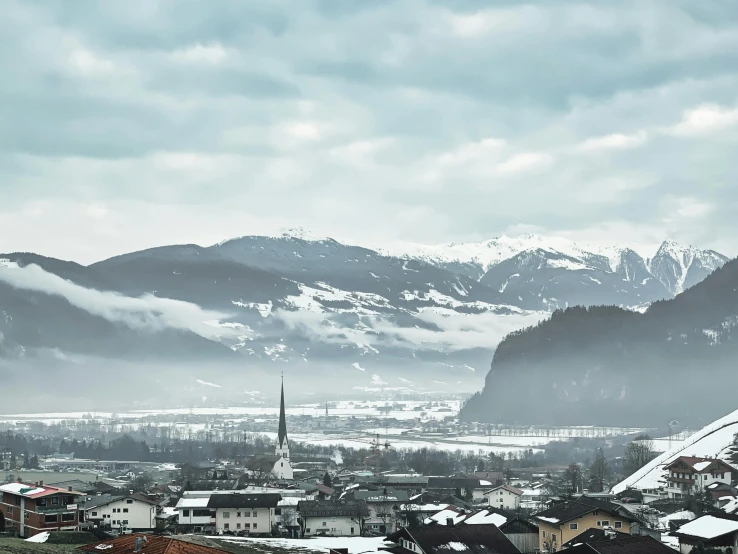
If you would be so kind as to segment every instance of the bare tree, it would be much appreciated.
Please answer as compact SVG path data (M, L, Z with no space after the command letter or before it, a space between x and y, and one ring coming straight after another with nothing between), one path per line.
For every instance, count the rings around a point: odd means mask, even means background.
M626 446L625 453L624 470L629 475L639 470L653 460L656 456L652 439L649 435L643 434L635 437L635 439Z
M391 504L386 502L378 504L375 510L376 517L380 520L385 527L385 532L390 533L394 531L395 512Z

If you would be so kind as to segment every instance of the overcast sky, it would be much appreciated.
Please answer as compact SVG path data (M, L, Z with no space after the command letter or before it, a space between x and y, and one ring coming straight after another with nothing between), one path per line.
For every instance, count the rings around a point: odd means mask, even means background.
M153 245L192 242L206 245L231 237L299 226L341 239L380 243L399 240L429 243L486 239L498 234L550 233L589 241L652 245L668 237L736 255L738 251L738 3L719 0L518 1L414 0L259 0L125 0L2 0L0 72L0 252L26 250L86 262Z

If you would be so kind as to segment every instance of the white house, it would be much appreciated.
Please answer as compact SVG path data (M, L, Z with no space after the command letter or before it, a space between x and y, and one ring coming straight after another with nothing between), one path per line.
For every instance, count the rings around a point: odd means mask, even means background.
M276 525L276 509L281 499L280 494L247 494L239 491L228 494L219 494L211 496L208 503L208 509L215 512L215 525L217 533L231 532L245 534L270 534Z
M523 495L523 491L514 487L507 485L501 485L485 492L484 495L488 501L488 505L492 507L508 510L518 510L520 507L521 499Z
M98 499L93 496L89 503L85 503L85 519L99 524L103 526L109 526L115 528L125 527L135 531L145 531L154 529L156 525L155 519L157 514L157 502L139 494L135 494L125 497L113 496Z
M215 511L208 508L208 504L211 496L209 493L205 494L189 494L186 491L183 496L178 502L176 508L178 513L177 524L196 532L202 532L204 527L209 526L215 526L216 522L216 516Z

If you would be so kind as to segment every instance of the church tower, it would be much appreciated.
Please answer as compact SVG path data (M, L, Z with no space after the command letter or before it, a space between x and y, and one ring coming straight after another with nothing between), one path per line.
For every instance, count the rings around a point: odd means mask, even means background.
M277 444L275 450L276 455L287 460L290 458L289 451L289 446L287 434L285 408L284 393L284 384L282 376L281 398Z

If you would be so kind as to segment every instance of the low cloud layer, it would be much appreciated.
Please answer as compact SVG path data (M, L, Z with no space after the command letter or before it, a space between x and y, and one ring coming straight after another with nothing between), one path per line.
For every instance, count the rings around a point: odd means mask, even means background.
M237 335L238 330L228 326L216 326L212 323L230 317L226 314L205 310L194 304L182 301L157 297L149 294L136 298L125 296L114 292L100 291L83 287L44 270L39 266L31 264L25 267L0 271L0 281L18 289L28 290L63 297L72 305L91 314L105 318L109 321L122 324L134 329L157 331L169 329L189 330L207 338Z

